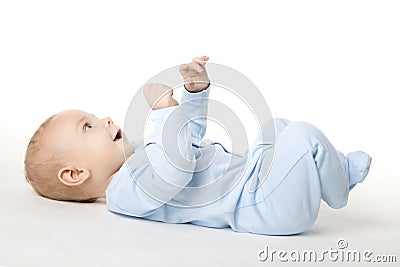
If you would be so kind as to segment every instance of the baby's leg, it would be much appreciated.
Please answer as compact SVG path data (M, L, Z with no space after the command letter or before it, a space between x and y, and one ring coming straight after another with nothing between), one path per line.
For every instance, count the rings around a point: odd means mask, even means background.
M318 214L319 207L321 198L332 208L341 208L347 204L350 181L348 166L350 162L343 154L339 154L321 131L309 123L301 122L294 122L287 125L278 136L276 143L274 159L269 173L261 187L265 199L266 231L270 234L286 234L297 233L307 230L314 222ZM368 164L358 169L366 169Z
M314 183L318 183L318 188L322 192L314 192L322 195L321 197L329 206L337 208L343 207L347 202L349 183L349 178L345 162L322 132L314 126L305 122L294 122L287 125L279 135L276 142L274 159L272 163L271 169L266 180L270 180L269 187L264 193L268 194L271 189L276 190L275 186L278 187L282 181L288 178L300 180L307 179ZM276 179L276 184L271 187L271 183ZM306 166L300 170L298 165ZM314 180L310 180L311 176L315 176Z
M321 198L330 206L334 208L339 208L345 205L347 201L348 190L364 180L368 172L371 161L371 157L362 151L351 152L345 156L341 152L336 150L324 134L317 128L309 123L301 122L294 122L285 127L284 130L277 140L275 160L273 164L279 163L279 157L283 156L286 160L290 154L289 158L303 157L308 153L312 155L318 173L321 190ZM299 158L297 163L303 159Z

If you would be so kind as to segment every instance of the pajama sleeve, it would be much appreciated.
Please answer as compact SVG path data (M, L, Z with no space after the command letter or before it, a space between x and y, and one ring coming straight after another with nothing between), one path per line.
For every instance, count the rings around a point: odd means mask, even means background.
M122 172L129 169L129 175L119 175L115 182L110 188L108 193L110 210L139 217L143 217L170 201L191 181L196 164L194 151L192 147L191 136L187 121L188 119L180 105L151 111L149 119L152 121L153 129L144 139L144 149L140 149L131 156L126 162L128 168L123 168Z
M183 88L181 99L181 105L183 109L187 115L189 120L189 127L192 139L193 144L199 145L206 132L207 124L208 99L210 91L210 84L208 88L200 92L192 93Z
M180 105L151 111L149 118L152 127L149 133L145 136L143 141L144 149L137 149L135 153L128 158L116 177L115 177L107 190L107 205L109 210L138 217L146 217L167 203L174 203L174 197L191 181L196 167L195 152L197 148L192 145L198 145L206 133L207 119L208 99L210 87L198 93L190 93L184 87Z

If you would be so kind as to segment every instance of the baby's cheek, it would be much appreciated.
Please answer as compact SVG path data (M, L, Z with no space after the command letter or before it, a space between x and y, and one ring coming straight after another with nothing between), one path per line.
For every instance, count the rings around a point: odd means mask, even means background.
M96 142L91 148L91 157L96 159L98 162L99 163L107 162L112 155L112 147L108 144L103 143L105 142Z

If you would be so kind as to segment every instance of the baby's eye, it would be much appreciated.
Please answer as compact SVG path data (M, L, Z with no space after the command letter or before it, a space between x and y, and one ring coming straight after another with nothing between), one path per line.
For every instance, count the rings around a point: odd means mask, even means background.
M90 129L94 126L88 123L85 123L83 128L84 130L84 132L86 132L90 130Z

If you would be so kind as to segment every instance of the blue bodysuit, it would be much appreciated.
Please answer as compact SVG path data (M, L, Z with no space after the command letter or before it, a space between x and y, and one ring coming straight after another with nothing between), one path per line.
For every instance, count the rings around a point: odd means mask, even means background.
M182 89L181 105L151 111L150 118L153 125L153 131L141 141L134 143L135 151L125 162L114 176L107 188L106 195L107 208L113 212L131 216L170 223L187 223L216 228L231 228L235 231L272 235L286 235L300 233L310 228L316 220L321 199L333 208L341 208L347 204L349 191L358 183L363 181L369 170L371 157L360 151L350 153L345 156L334 148L321 131L311 124L303 122L292 122L282 119L274 119L275 139L275 152L271 142L260 136L244 155L231 152L218 142L201 142L206 131L208 102L210 87L201 92L191 93ZM178 150L174 149L173 142L177 143ZM170 134L175 127L176 134Z

